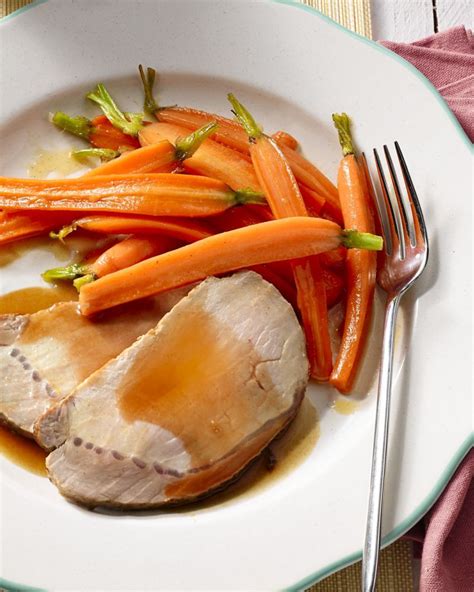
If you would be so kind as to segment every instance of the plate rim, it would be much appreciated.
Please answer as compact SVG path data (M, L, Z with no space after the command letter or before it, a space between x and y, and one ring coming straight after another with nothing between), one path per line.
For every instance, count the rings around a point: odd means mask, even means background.
M446 103L431 82L412 64L378 43L344 27L318 10L297 0L262 0L268 3L279 4L302 10L324 21L347 35L351 36L382 53L401 64L419 79L431 93L453 125L464 144L472 151L473 146L466 133ZM383 537L381 545L383 549L400 537L425 515L437 500L471 448L474 448L474 432L470 433L464 440L443 471L432 489L421 503L397 526ZM308 575L294 584L284 588L284 592L294 592L305 589L336 572L360 560L362 556L362 548ZM26 592L47 592L43 589L7 580L0 576L0 586L7 590ZM27 11L48 2L50 0L34 0L30 4L23 6L0 19L0 26Z

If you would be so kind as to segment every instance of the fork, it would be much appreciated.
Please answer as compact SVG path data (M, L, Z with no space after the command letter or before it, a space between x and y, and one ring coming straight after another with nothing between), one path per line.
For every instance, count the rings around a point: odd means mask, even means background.
M375 203L384 240L384 246L377 274L377 282L386 293L384 328L379 377L369 496L362 569L362 592L373 592L375 588L380 547L382 505L389 425L395 326L399 304L402 297L415 282L426 267L429 249L427 233L422 211L415 189L399 144L394 142L406 190L406 195L409 207L408 212L403 200L397 176L388 147L383 147L395 199L390 198L388 185L377 149L373 150L382 196L378 198L372 183L364 154L359 161L366 176L371 196Z

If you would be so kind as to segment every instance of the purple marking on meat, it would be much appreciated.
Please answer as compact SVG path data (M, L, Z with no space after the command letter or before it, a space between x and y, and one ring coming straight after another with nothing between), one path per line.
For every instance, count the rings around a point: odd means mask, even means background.
M85 448L89 450L91 450L93 447L94 446L92 442L88 442L85 444Z
M118 452L119 451L113 450L112 452L112 456L117 460L123 460L124 458L125 457Z
M18 349L14 348L10 351L10 356L13 357L17 357L19 355L20 351Z
M140 459L136 457L132 457L132 460L136 466L142 469L146 467L146 463L144 462Z
M24 363L26 361L26 357L24 355L20 355L18 359L19 362Z
M34 370L32 373L32 377L33 381L38 382L42 381L41 380L41 378L38 372L39 371Z
M95 453L97 454L101 454L103 452L103 448L101 447L96 447L95 449Z
M76 446L81 446L81 445L83 441L80 437L75 437L73 441L73 444Z

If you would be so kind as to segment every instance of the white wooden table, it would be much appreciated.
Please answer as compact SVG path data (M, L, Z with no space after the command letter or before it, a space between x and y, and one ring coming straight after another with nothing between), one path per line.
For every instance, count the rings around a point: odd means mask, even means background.
M371 0L372 24L373 36L374 40L388 40L406 42L411 42L430 35L438 31L442 31L455 26L464 25L468 28L473 28L474 14L474 0Z

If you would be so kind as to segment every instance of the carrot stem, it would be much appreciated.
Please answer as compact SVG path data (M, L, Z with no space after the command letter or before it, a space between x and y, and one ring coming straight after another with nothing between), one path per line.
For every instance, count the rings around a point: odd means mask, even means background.
M350 128L350 119L346 113L342 113L340 114L333 114L332 117L335 126L338 132L339 137L339 141L341 145L342 151L344 156L350 155L355 153Z
M153 95L153 89L155 81L156 75L156 70L150 67L147 67L146 72L141 64L139 66L139 72L143 87L144 93L144 110L149 114L153 116L159 107Z
M90 100L98 104L106 117L115 127L124 133L136 137L143 125L143 114L139 113L130 113L124 114L119 108L103 84L99 83L94 91L88 93L86 97Z
M218 126L218 122L212 122L207 124L195 131L182 138L177 138L175 142L176 154L177 160L182 161L191 157L208 137L215 131Z
M106 148L89 148L87 149L75 150L71 152L72 156L81 162L86 162L90 158L100 158L101 161L109 161L114 159L121 155L119 151Z

